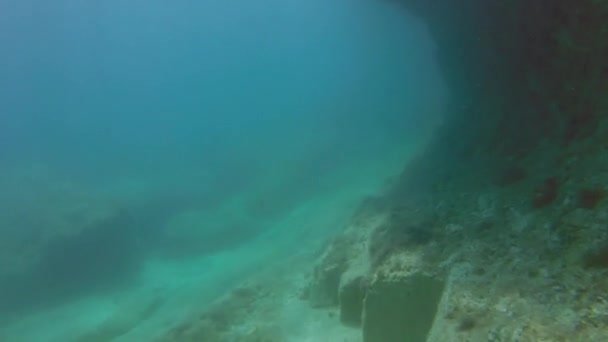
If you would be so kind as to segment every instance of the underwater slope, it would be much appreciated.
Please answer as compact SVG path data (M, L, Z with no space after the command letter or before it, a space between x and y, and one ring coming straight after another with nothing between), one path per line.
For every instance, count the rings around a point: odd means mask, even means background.
M192 269L211 269L212 263L192 261L177 268L154 265L149 279L165 279L177 274L195 281L173 293L172 282L164 289L146 288L140 302L129 293L99 305L85 305L98 315L83 316L79 306L49 316L37 316L15 328L16 333L55 331L58 338L83 336L83 341L144 340L168 330L167 340L252 341L359 340L385 342L408 340L417 341L510 341L605 341L608 308L605 293L608 210L605 199L606 169L606 62L607 58L606 1L540 1L535 3L486 1L403 1L403 5L426 20L438 43L442 67L452 92L451 115L428 149L404 171L397 185L383 196L368 199L342 234L330 242L308 279L300 274L307 262L274 268L267 277L274 281L294 272L282 283L260 280L266 287L241 287L219 302L220 310L184 310L184 303L203 303L223 291L215 287L201 298L199 284L215 274L192 274ZM231 272L219 272L232 285L262 262L237 262L240 256L260 256L255 248L267 246L272 230L255 242L219 256L231 266ZM85 320L73 331L58 323L76 313ZM313 216L335 206L335 201L319 201L305 216ZM306 335L301 326L316 327L316 335ZM108 210L93 215L103 222ZM114 301L131 297L122 307ZM310 221L311 225L322 230L323 223ZM306 302L316 309L307 311Z
M439 44L441 64L452 94L449 118L433 144L404 170L400 184L360 212L360 224L346 230L322 255L310 283L311 305L338 309L343 323L361 327L364 342L421 341L602 341L608 339L608 306L605 298L608 248L607 153L608 119L608 3L604 1L510 1L403 1L399 2L425 19Z
M608 339L606 287L608 204L605 198L608 183L606 143L608 76L607 2L597 1L543 1L531 3L520 1L411 1L399 2L427 21L440 49L439 58L452 94L448 119L425 152L409 163L396 186L382 196L367 198L341 234L330 241L307 276L296 274L279 292L249 284L218 303L211 311L172 330L166 340L175 341L203 336L220 341L342 341L389 342L396 341L603 341ZM294 328L285 330L295 320L284 313L297 314L299 325L317 328L316 333L304 333ZM289 273L277 267L275 277ZM314 314L301 308L306 301Z
M64 236L42 236L41 246L32 245L31 256L18 248L5 251L24 258L19 264L36 278L14 278L13 284L20 284L19 288L6 288L12 283L3 278L1 336L3 341L27 342L48 341L151 341L175 330L179 325L207 312L210 305L235 288L252 279L265 281L264 291L282 291L280 277L275 273L282 267L286 276L296 269L298 277L309 266L327 235L332 234L344 224L361 198L382 188L384 181L378 174L396 174L402 165L404 150L398 149L380 159L367 160L361 167L337 174L327 190L299 201L293 209L276 216L272 221L265 221L265 231L243 240L233 236L224 239L240 240L205 253L187 250L175 255L173 247L156 244L152 247L125 234L137 233L127 229L135 218L125 213L114 214L113 208L97 196L98 204L82 194L75 203L62 193L62 202L52 208L54 212L47 223L62 224L75 213L94 224L79 226L79 231L65 224ZM240 212L226 203L225 208L214 208L215 215L202 215L203 219L214 217L214 224L222 225L222 209L231 218ZM205 242L199 236L187 231L191 240ZM43 243L45 238L55 242L49 245ZM44 273L37 269L51 265ZM36 262L40 257L46 260L41 264ZM66 264L64 256L74 260Z
M384 195L366 200L341 235L331 240L305 283L292 284L290 299L307 302L321 314L303 323L318 327L322 319L356 329L340 331L330 327L307 340L338 340L371 342L428 341L603 341L608 339L608 302L605 297L608 259L608 202L606 195L608 180L607 147L608 83L608 3L601 1L544 1L538 2L458 1L402 1L403 5L427 20L440 48L440 59L452 93L449 119L428 148L403 171L399 184ZM247 298L248 313L237 313L238 321L258 322L241 340L261 338L271 341L285 341L280 326L287 323L279 318L271 324L255 318L266 314L268 293L252 291ZM212 315L203 319L207 331L223 333L227 330ZM237 292L224 303L241 303Z

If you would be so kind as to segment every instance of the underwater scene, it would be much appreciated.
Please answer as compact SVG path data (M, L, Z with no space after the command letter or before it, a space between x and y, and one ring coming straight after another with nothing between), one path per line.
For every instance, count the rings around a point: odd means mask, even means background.
M86 1L0 0L0 342L608 342L608 0L256 0L126 0Z

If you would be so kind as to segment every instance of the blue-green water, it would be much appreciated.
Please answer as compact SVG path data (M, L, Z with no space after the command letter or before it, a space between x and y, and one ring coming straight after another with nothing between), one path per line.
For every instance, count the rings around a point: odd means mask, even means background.
M424 25L400 8L384 2L368 0L148 1L73 1L0 0L0 227L1 243L0 314L6 337L14 341L70 340L114 313L107 304L125 296L148 298L159 291L187 299L192 292L203 302L211 300L270 261L304 251L340 228L357 202L381 188L389 177L395 175L441 120L446 94L434 60L434 46ZM175 307L184 308L186 300L159 306L155 317L173 317ZM131 328L143 324L149 316L132 320Z

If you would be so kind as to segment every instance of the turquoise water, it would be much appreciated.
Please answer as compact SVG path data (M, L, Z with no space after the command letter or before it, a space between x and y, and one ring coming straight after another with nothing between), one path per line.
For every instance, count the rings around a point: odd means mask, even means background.
M435 61L435 46L421 21L389 3L368 0L284 1L120 1L88 2L20 0L1 0L0 5L0 187L0 242L5 245L0 256L0 323L8 341L72 341L119 312L133 312L128 325L134 340L146 340L193 310L199 309L234 285L272 262L293 254L306 253L343 225L360 199L383 188L440 123L447 95ZM127 309L119 306L126 297L136 302ZM141 314L149 304L158 302L152 314Z

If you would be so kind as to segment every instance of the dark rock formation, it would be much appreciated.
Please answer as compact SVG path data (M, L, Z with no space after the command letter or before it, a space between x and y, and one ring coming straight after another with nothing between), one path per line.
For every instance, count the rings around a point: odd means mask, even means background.
M313 307L329 307L337 305L339 302L339 297L338 290L341 276L344 269L339 265L333 265L328 267L319 268L315 269L314 280L310 288L309 299Z
M407 169L400 189L431 189L440 179L453 178L457 167L459 180L469 187L486 184L480 177L485 170L495 181L501 174L493 169L507 159L518 161L525 157L543 142L568 148L594 136L606 135L600 124L608 113L608 102L605 98L608 88L608 2L599 0L570 1L566 0L515 1L451 0L432 1L418 0L398 0L408 9L426 21L439 47L438 58L451 92L451 102L448 119L434 144L418 164ZM538 163L559 163L559 153ZM507 183L514 177L506 176Z
M339 289L340 320L343 324L353 326L360 326L362 322L363 303L369 284L368 285L369 280L364 276L358 276L351 279L342 279L342 283Z
M419 342L425 342L429 331L433 323L439 302L443 292L444 284L436 278L417 273L409 275L376 278L371 284L364 301L363 316L363 332L364 342L400 342L404 341Z
M349 254L352 242L347 238L342 239L338 238L332 242L319 262L316 266L313 272L311 284L309 286L308 291L309 301L313 307L330 307L339 305L339 292L340 282L342 275L346 270L348 265Z

